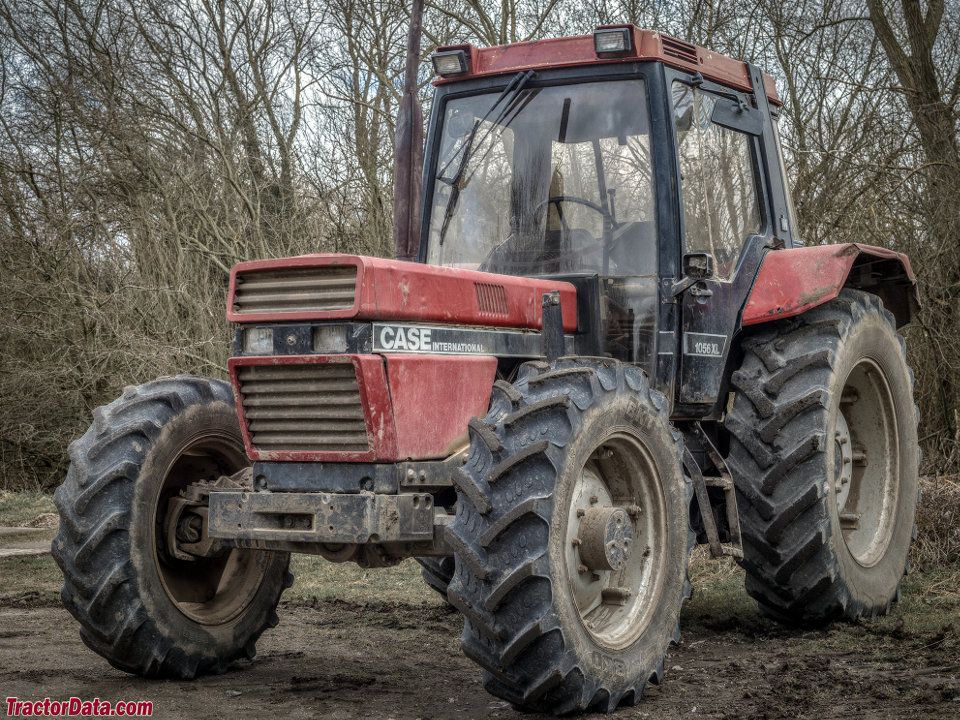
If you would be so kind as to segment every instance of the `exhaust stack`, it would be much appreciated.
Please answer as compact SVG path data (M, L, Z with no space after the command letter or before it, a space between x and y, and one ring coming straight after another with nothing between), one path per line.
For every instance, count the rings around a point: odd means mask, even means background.
M424 0L413 0L407 49L404 90L399 108L396 127L393 234L395 255L398 260L416 261L419 245L423 150L423 121L422 110L417 97L417 81L419 61L421 31Z

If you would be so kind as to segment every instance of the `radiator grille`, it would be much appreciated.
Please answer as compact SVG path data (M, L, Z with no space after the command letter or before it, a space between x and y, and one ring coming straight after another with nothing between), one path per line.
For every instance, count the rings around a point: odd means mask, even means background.
M672 38L662 36L662 45L664 54L685 61L696 64L698 60L696 47L688 43Z
M245 419L254 447L260 452L360 452L370 450L356 372L351 363L333 363L328 364L274 366L243 366L238 369L238 378Z
M351 265L302 268L288 268L238 274L234 299L234 312L242 314L288 312L302 312L344 310L353 308L356 290L357 267Z

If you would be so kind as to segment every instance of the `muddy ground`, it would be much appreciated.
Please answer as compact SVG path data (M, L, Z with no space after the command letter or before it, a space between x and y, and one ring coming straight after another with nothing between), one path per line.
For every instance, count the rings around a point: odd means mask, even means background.
M280 609L281 624L261 638L257 659L226 674L190 682L146 681L114 670L81 643L72 618L47 595L6 596L0 608L0 693L31 699L98 698L112 700L152 700L157 718L395 718L526 718L481 689L478 669L459 653L460 616L435 601L364 602L306 598L284 601ZM685 606L683 641L669 654L664 684L648 690L638 707L621 708L613 718L908 718L960 718L960 667L954 626L950 623L924 631L903 631L903 618L877 623L839 624L817 631L786 630L763 619L745 603L719 603L713 608L702 600Z

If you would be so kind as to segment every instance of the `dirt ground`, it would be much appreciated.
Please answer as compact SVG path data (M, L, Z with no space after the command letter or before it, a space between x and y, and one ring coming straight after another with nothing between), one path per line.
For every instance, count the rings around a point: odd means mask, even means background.
M482 690L479 669L458 650L463 621L420 578L418 565L410 561L386 570L364 571L350 564L336 565L308 556L292 556L291 567L297 579L279 606L280 626L263 634L255 661L236 665L229 673L188 682L148 681L115 670L81 643L75 621L59 604L60 573L48 552L55 529L49 498L38 494L0 501L0 524L20 525L0 531L0 717L6 716L6 696L29 700L149 700L157 718L370 718L374 720L530 718ZM887 617L808 630L789 629L761 617L743 588L743 572L730 561L710 561L704 549L697 549L690 569L695 593L682 609L682 642L669 653L663 685L649 686L639 706L619 709L612 718L802 718L855 720L878 718L960 718L960 569L950 565L910 575L903 583L903 597Z
M478 669L459 652L460 617L437 602L363 602L304 599L282 602L280 625L260 639L258 658L223 675L190 682L146 681L115 670L81 644L72 618L50 599L28 595L7 599L0 609L0 689L6 697L66 699L151 700L156 718L224 718L228 717L425 719L429 718L526 718L481 689ZM786 630L766 621L739 603L714 612L702 602L686 606L682 643L670 653L663 685L649 688L639 706L617 710L613 718L864 718L955 718L960 716L960 663L953 624L926 633L904 632L902 619L889 624L834 625L819 631Z

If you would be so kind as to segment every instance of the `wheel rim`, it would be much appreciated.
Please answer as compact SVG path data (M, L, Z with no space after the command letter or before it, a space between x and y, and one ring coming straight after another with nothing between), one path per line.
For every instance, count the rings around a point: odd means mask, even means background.
M231 475L249 465L243 450L233 438L217 433L204 433L193 438L167 467L159 492L154 514L154 561L162 584L169 598L179 611L191 620L204 625L220 625L235 619L251 602L259 589L267 571L264 553L252 550L228 549L210 557L193 560L181 560L170 557L166 550L164 530L167 502L183 489L196 482L213 481L223 475Z
M653 617L663 587L666 549L666 506L659 475L652 457L640 440L629 428L613 428L585 462L574 485L567 520L565 555L568 585L582 625L595 642L613 650L629 647L641 636Z
M870 567L881 560L892 538L899 485L899 447L897 421L891 392L883 372L873 360L863 359L855 366L845 382L836 419L834 438L834 471L833 488L841 537L850 553L861 566Z

